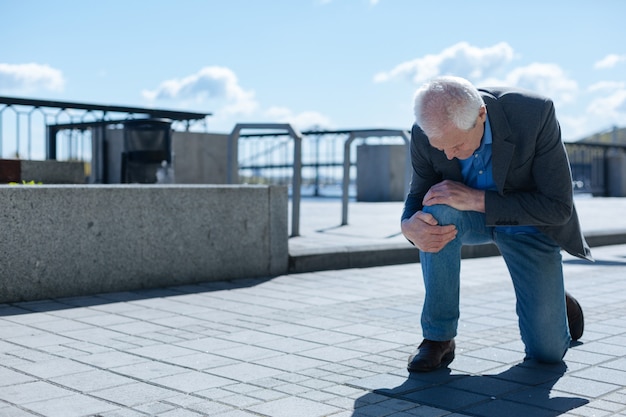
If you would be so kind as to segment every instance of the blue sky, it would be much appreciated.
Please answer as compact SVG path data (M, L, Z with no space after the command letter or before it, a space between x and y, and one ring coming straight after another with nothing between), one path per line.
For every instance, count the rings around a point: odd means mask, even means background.
M478 85L515 85L553 97L566 141L616 126L626 126L626 2L621 0L466 1L374 0L178 0L174 1L110 0L0 0L0 95L118 105L142 106L214 113L207 121L211 132L230 132L238 122L289 122L303 130L315 126L332 129L383 127L409 129L413 121L411 96L420 83L434 75L451 74L465 77Z

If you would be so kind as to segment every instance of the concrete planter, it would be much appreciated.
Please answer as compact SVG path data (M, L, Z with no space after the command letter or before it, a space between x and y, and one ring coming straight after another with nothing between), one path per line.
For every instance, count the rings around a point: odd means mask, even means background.
M406 147L402 145L359 145L357 149L357 201L374 202L403 201L405 197L406 165Z
M84 295L241 278L271 276L287 273L288 261L287 192L286 187L197 185L69 185L7 186L0 186L2 237L0 241L0 303Z

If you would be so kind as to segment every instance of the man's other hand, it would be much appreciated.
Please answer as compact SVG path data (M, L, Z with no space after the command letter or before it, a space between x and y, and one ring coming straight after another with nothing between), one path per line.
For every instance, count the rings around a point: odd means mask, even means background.
M429 213L418 211L411 217L402 221L401 226L403 235L418 248L425 252L438 252L457 236L457 228L453 225L440 226L435 218Z

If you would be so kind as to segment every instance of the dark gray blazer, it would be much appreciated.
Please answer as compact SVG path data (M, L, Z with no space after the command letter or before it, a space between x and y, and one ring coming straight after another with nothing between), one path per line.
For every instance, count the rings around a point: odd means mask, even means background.
M485 102L493 136L492 153L493 176L498 191L486 191L485 202L486 226L513 225L533 225L552 238L565 250L575 256L592 260L590 250L582 234L573 200L572 182L569 162L561 137L560 127L556 117L553 103L550 99L521 90L489 88L479 90ZM446 179L464 182L458 159L448 160L443 152L431 147L426 136L418 125L412 127L411 152L413 171L411 187L405 203L402 219L408 218L423 207L422 202L424 196L431 186Z

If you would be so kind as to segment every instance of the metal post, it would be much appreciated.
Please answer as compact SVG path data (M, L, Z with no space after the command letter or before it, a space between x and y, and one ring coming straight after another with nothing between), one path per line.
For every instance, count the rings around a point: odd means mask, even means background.
M16 111L16 158L18 159L22 159L21 155L20 154L20 134L21 136L20 127L20 113Z
M54 126L46 125L46 133L47 137L46 148L46 159L51 160L57 160L57 142L56 138L57 130Z
M237 124L229 136L227 147L227 184L233 184L238 183L238 141L240 134L241 129L243 128L241 124Z
M301 194L302 172L302 137L298 134L289 126L289 131L294 140L294 169L292 183L292 230L291 237L299 236L299 228L300 208Z
M0 159L2 159L3 155L3 121L4 109L8 106L2 106L0 109Z
M290 136L294 139L294 157L292 187L292 208L291 237L299 236L300 205L301 199L302 167L302 138L300 133L289 124L281 124L261 123L259 124L237 124L234 128L229 137L228 146L228 164L227 183L233 184L238 175L238 160L237 154L238 140L242 129L261 129L286 130Z
M320 135L317 135L315 141L315 168L314 191L314 196L319 198L320 194L320 139L321 139Z
M350 150L351 144L356 138L355 132L351 132L348 138L344 144L344 155L343 172L342 195L342 218L341 225L348 225L348 211L349 195L350 173Z
M342 218L341 225L348 225L348 219L349 190L350 178L350 147L352 142L357 138L378 137L385 137L400 136L405 142L406 151L405 168L405 194L408 194L410 187L410 182L412 171L410 152L410 137L408 131L398 130L388 130L381 129L377 130L352 131L344 144L343 184L342 187Z

